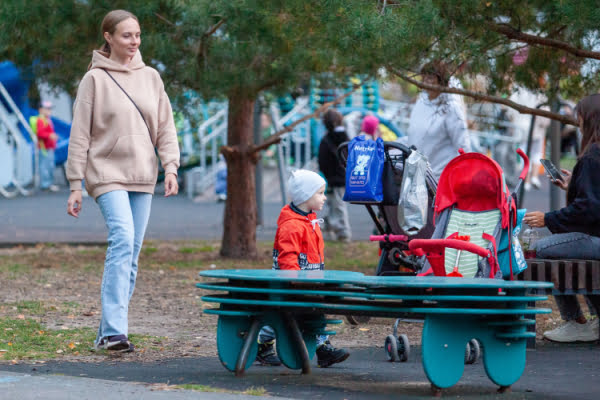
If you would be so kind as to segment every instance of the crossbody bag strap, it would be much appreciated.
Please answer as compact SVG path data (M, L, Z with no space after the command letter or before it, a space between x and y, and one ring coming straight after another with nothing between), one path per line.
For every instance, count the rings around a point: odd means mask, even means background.
M129 99L133 104L139 113L147 128L151 136L151 133L150 129L140 109L134 101L124 89L109 72L105 69L103 69L108 75L123 92Z

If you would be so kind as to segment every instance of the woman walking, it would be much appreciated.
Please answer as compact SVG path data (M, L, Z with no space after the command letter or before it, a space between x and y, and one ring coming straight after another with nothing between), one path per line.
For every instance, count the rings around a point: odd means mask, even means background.
M179 150L170 102L158 72L144 64L140 53L141 31L137 17L126 10L113 10L103 18L101 30L105 42L100 50L94 51L89 69L80 83L74 105L67 164L67 176L71 191L67 205L67 214L78 217L81 211L83 178L88 194L93 197L99 206L108 229L108 243L101 289L102 316L94 348L120 351L133 351L134 347L128 340L128 306L135 287L139 256L148 220L158 172L156 149L165 172L165 196L176 195L178 191L177 172L179 165Z

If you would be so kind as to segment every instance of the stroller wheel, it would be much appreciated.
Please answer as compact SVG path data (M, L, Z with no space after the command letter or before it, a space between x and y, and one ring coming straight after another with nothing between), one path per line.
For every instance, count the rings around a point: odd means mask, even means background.
M346 318L349 324L354 325L366 324L370 319L371 318L370 316L354 315L347 315Z
M397 341L394 335L388 335L385 340L384 347L388 361L392 362L396 361L398 354L398 350Z
M471 339L467 344L465 350L465 364L472 364L476 362L480 357L481 353L481 349L479 343L476 339Z
M397 340L398 358L400 362L405 362L407 361L410 354L410 344L407 336L408 335L402 334L398 336Z

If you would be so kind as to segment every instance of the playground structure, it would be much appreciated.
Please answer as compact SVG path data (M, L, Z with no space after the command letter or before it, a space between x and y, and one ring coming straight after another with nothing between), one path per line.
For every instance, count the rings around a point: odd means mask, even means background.
M312 113L323 104L351 91L356 83L361 85L336 108L344 115L346 127L351 138L359 133L361 120L365 115L374 114L380 121L380 130L386 135L385 140L394 140L405 135L412 104L381 99L378 82L350 79L345 87L329 87L326 79L313 78L303 96L294 98L288 95L270 103L266 111L272 122L267 134L274 133L297 120ZM20 71L10 62L0 62L0 195L7 197L34 194L38 180L37 153L37 139L26 121L38 112L28 104L27 93L33 79ZM185 191L190 198L209 190L215 183L217 172L222 165L219 155L220 146L227 144L227 102L203 102L186 93L186 114L194 116L195 124L183 117L184 113L174 112L181 150L181 175L185 181ZM513 151L524 139L526 132L521 132L508 121L499 121L496 108L471 106L466 117L475 123L475 128L468 130L479 151L486 153L498 161L505 171L509 182L519 167ZM303 168L315 169L319 143L325 131L319 118L312 118L299 124L290 132L283 135L280 142L262 157L270 158L278 167L282 197L285 198L285 181L290 169ZM55 129L59 137L55 154L57 167L65 164L71 124L52 116Z
M34 193L39 183L37 137L30 127L29 118L39 113L29 105L27 97L28 88L32 84L32 80L28 79L10 62L0 62L0 195L9 198L19 195L30 195ZM56 165L62 165L66 160L70 124L52 116L52 121L59 139L55 153Z

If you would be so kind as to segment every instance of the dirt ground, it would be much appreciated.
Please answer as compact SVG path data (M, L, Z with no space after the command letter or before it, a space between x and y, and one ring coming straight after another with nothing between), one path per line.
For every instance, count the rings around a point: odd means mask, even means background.
M199 281L198 272L205 269L268 266L270 262L270 248L261 249L264 259L248 263L219 259L217 244L159 242L146 244L141 256L137 285L129 308L129 332L164 337L159 348L143 348L132 354L121 356L123 360L150 361L179 357L216 356L216 316L202 314L202 309L212 305L202 303L201 297L206 293L194 286ZM98 328L100 314L100 288L105 248L95 247L38 245L30 248L0 248L0 317L14 317L19 311L12 304L22 301L42 301L44 311L24 317L37 319L48 328L65 330L78 327ZM384 357L383 346L385 337L392 333L394 319L375 318L364 324L352 325L347 322L332 327L338 334L330 340L336 347L377 347ZM400 333L406 333L412 345L420 344L422 323L413 322L400 324ZM542 332L560 323L560 317L556 309L552 314L538 316L537 335L540 341ZM91 352L89 354L63 355L64 358L96 362L108 357ZM554 307L554 301L547 301L540 306ZM373 271L360 271L372 275Z

